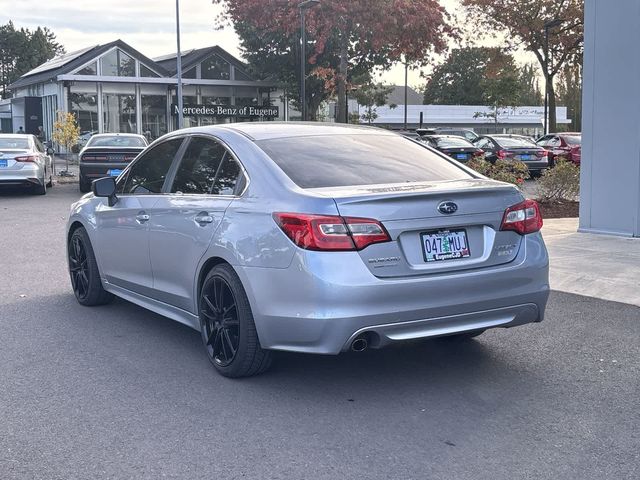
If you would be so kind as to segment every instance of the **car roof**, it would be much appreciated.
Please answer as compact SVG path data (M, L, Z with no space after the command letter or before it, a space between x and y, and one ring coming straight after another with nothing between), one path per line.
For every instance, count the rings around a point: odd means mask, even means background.
M120 136L125 137L129 137L146 138L142 135L130 133L103 133L101 134L96 134L92 135L92 138L109 137Z
M186 131L193 133L209 133L213 134L222 130L231 130L240 133L252 140L265 140L277 138L282 138L325 135L367 135L378 136L382 135L395 136L399 136L396 132L374 127L342 124L322 123L298 122L272 122L248 122L228 124L221 124L213 126L199 127L192 128L178 131L183 133Z

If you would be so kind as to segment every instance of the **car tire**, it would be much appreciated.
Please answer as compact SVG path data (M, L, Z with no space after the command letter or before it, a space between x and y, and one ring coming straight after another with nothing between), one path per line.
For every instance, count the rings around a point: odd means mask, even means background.
M218 372L226 377L235 378L257 375L267 370L272 362L272 352L262 349L258 337L250 305L241 281L231 266L222 264L214 267L205 277L198 301L201 335L207 356Z
M481 329L445 336L437 338L444 341L453 342L461 342L469 340L478 336L484 333L487 329Z
M41 184L37 184L33 186L33 193L36 195L44 195L47 193L46 174L46 172L43 176Z
M90 181L84 177L80 176L79 179L79 188L82 193L86 193L90 191L91 189L91 181Z
M106 304L112 301L114 296L103 288L97 263L88 234L84 228L80 227L73 232L69 239L67 247L69 270L73 290L77 300L81 305L88 306L94 306Z
M46 187L48 188L52 188L53 186L53 176L49 171L49 179L47 183L46 182Z

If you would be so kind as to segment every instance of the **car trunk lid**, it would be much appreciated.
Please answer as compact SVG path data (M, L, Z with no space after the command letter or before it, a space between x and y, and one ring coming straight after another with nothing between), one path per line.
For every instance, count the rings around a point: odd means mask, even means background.
M359 252L364 263L376 277L406 277L490 267L512 261L517 254L522 237L515 232L499 231L505 209L522 201L522 196L518 190L506 184L485 179L470 179L456 181L384 186L346 187L327 189L314 189L314 193L333 197L341 216L369 218L381 221L391 237L391 242L371 245ZM428 241L439 242L466 242L467 251L465 257L434 260L426 245ZM453 202L457 208L453 213L442 213L439 206Z

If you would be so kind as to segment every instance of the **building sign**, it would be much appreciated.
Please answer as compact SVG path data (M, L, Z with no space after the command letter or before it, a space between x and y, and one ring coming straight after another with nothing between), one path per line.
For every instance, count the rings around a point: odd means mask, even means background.
M199 105L189 104L183 106L183 117L208 117L219 118L240 117L238 118L271 119L279 117L279 108L276 106L245 106L223 105ZM179 113L178 105L172 103L172 112L175 116Z

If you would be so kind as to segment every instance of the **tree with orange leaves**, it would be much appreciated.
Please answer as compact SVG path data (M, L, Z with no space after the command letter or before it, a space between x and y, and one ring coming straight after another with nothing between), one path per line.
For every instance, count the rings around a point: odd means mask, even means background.
M322 59L318 73L325 77L330 77L326 69L333 70L338 100L338 119L343 122L346 118L346 90L350 69L370 70L375 67L386 68L397 62L409 62L414 65L426 65L431 54L443 52L447 47L447 40L453 33L447 14L437 0L321 0L320 4L306 12L307 28L310 40L308 63L315 66ZM223 6L223 13L218 22L228 20L233 23L241 39L245 54L260 51L271 54L276 58L289 57L289 61L282 64L290 67L294 56L300 52L296 47L300 37L298 0L213 0Z

